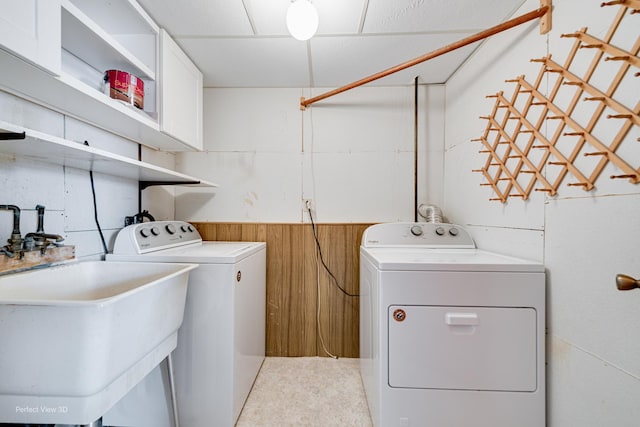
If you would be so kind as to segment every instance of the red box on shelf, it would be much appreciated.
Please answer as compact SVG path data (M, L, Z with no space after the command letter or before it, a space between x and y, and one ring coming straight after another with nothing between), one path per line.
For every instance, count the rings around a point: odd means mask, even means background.
M108 93L111 98L123 101L140 109L144 109L144 81L132 74L118 70L107 70L104 75L105 94L108 91Z

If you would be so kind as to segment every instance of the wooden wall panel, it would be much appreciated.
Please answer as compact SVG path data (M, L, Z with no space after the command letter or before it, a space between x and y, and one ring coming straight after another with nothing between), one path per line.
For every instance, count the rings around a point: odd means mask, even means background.
M317 257L315 238L310 224L203 223L194 223L204 240L233 241L263 241L267 243L267 287L266 356L327 356L322 347L319 334L320 330L328 351L341 357L359 357L359 298L344 295L335 285ZM359 292L359 248L362 234L369 224L318 224L316 228L325 262L342 288L353 295ZM318 302L320 302L320 328L317 321Z
M338 288L335 282L347 292L352 295L359 295L359 248L362 234L368 225L354 224L329 224L317 226L318 236L325 263L335 278L335 281L322 265L319 258L318 263L320 271L320 325L325 344L329 352L344 357L359 357L359 297L346 295ZM325 355L318 340L318 355ZM315 248L308 248L311 253ZM309 258L315 257L311 254Z

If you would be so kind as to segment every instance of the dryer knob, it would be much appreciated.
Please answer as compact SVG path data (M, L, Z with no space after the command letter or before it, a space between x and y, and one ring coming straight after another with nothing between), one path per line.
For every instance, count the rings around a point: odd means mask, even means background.
M415 225L411 227L411 233L415 236L420 236L423 234L423 230L422 227L418 225Z
M150 230L146 228L141 228L139 232L142 237L145 238L146 238L150 236Z
M449 234L452 236L457 236L459 234L459 230L457 228L453 227L454 228L449 229Z
M176 230L175 225L171 224L169 224L165 226L167 232L171 235L175 234Z
M443 227L437 227L435 230L436 234L440 236L444 235L445 233L445 231Z
M155 235L153 236L158 236L160 233L159 229L157 229L159 228L154 226L154 227L151 228L151 234Z

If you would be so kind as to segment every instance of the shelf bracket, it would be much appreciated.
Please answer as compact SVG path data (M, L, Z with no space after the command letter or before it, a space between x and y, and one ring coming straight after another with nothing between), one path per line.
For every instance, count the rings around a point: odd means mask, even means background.
M25 139L26 137L26 132L22 131L24 132L0 132L0 140L14 140Z
M171 181L139 181L139 188L141 191L147 188L152 186L169 185L192 185L202 183L198 179L193 181L183 181L179 182Z
M552 0L540 0L540 9L547 7L547 11L540 19L540 34L542 35L546 34L551 31L552 27Z

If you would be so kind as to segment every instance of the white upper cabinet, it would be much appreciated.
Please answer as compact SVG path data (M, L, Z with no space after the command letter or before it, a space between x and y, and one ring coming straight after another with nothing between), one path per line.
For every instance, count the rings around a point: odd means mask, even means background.
M158 26L135 0L0 0L0 89L16 94L144 145L168 151L192 151L202 149L202 74L166 33L162 32L162 44ZM103 77L106 70L126 71L144 81L144 108L140 109L133 105L110 97L103 87Z
M60 56L60 0L0 0L0 47L17 55L27 61L55 75L59 74L61 61Z
M203 150L203 77L200 71L173 40L165 30L160 30L160 37L160 89L160 127L162 131L184 142L197 150Z

